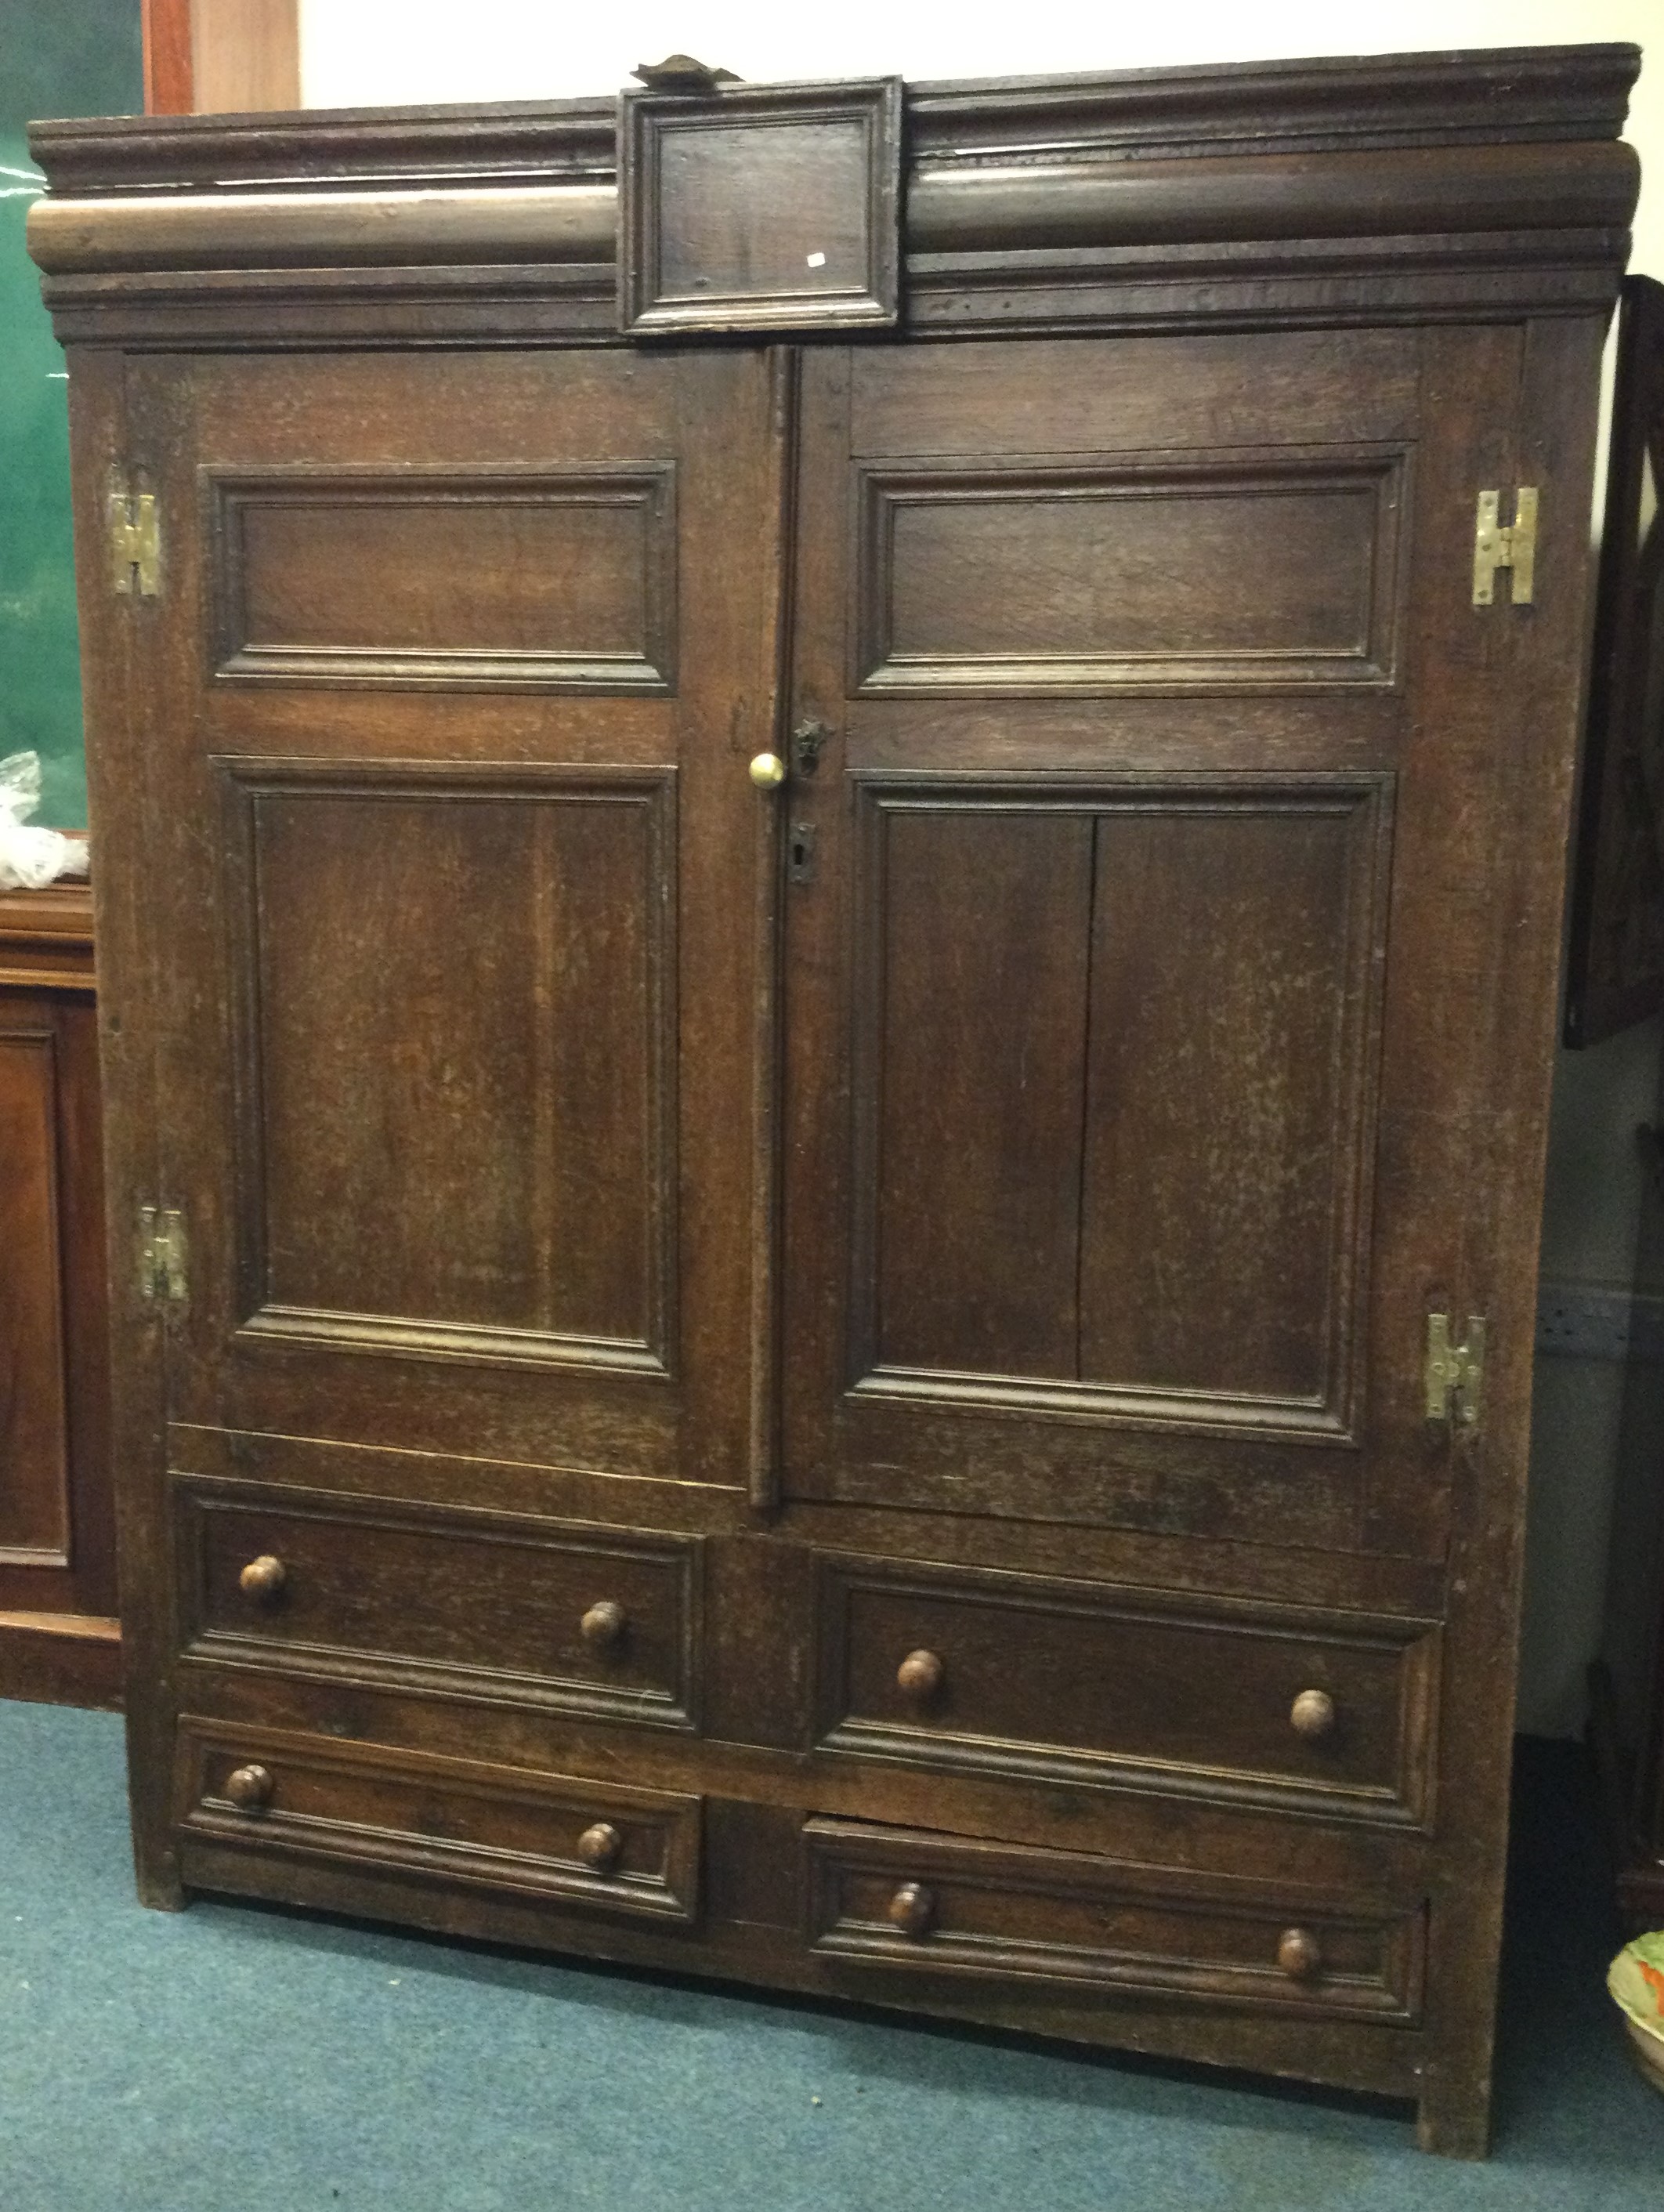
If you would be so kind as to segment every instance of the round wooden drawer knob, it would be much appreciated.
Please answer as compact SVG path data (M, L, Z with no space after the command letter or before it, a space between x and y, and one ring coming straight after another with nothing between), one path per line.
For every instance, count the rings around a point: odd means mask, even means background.
M920 1937L928 1931L935 1917L936 1899L929 1886L915 1882L908 1882L896 1888L887 1907L887 1915L893 1926L909 1937Z
M578 1838L577 1849L580 1858L595 1872L605 1874L616 1864L622 1852L623 1839L616 1827L607 1822L598 1822L586 1828Z
M1315 1937L1306 1929L1292 1928L1284 1931L1278 1940L1276 1960L1280 1970L1291 1978L1298 1980L1310 1979L1317 1974L1322 1965L1321 1948Z
M1291 1711L1291 1724L1299 1735L1309 1741L1320 1740L1331 1734L1335 1725L1336 1710L1333 1698L1327 1692L1307 1688L1295 1698Z
M260 1765L252 1764L234 1769L227 1778L224 1785L225 1795L240 1811L252 1812L263 1810L270 1803L274 1791L274 1779L269 1769Z
M243 1565L239 1577L240 1587L244 1595L258 1602L270 1603L282 1593L287 1583L287 1570L282 1561L275 1555L263 1554Z
M591 1606L581 1617L580 1632L586 1643L596 1650L608 1650L618 1646L628 1626L628 1618L622 1607L612 1601L601 1601Z
M929 1702L938 1694L944 1679L944 1667L939 1656L929 1650L920 1649L910 1652L902 1662L897 1671L897 1684L903 1695L914 1703L922 1705Z

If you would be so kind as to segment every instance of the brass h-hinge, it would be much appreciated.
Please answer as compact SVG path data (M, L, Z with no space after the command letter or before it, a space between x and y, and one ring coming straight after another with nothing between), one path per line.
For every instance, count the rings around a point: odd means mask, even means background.
M188 1297L187 1248L185 1218L181 1211L143 1205L139 1210L140 1246L140 1291L144 1299L184 1304Z
M1485 1316L1468 1316L1464 1341L1453 1343L1450 1316L1434 1312L1427 1316L1426 1352L1424 1375L1427 1418L1430 1420L1450 1419L1458 1429L1474 1430L1482 1418L1486 1325Z
M159 592L161 542L160 517L155 494L148 492L131 493L119 482L110 492L107 511L113 585L117 591L155 597Z
M1493 603L1495 572L1502 568L1510 569L1512 605L1530 605L1533 599L1535 544L1540 493L1536 486L1520 486L1515 495L1515 520L1510 526L1499 522L1500 494L1493 489L1478 493L1474 544L1473 605L1486 607Z

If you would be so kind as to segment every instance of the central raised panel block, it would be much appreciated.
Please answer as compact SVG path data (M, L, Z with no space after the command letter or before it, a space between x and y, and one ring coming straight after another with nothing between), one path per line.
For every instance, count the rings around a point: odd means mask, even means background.
M634 337L816 331L894 325L899 312L902 86L897 77L851 83L754 86L731 82L704 97L690 97L689 87L625 92L619 106L619 325Z
M1151 783L871 781L861 786L863 953L871 982L856 1039L859 1161L851 1384L859 1391L1341 1437L1352 1431L1359 1382L1390 777L1264 779Z
M231 841L240 1090L239 1255L244 1334L306 1337L373 1350L665 1370L669 1360L674 1176L674 771L223 763Z

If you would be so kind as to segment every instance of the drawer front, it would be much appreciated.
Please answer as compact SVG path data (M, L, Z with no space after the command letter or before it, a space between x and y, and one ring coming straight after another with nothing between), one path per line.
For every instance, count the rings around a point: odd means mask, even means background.
M368 1686L546 1707L585 1716L683 1729L695 1726L700 1621L699 1539L649 1535L458 1509L190 1480L179 1481L175 1502L183 1645L189 1656Z
M186 1717L179 1724L174 1778L174 1824L180 1837L371 1870L407 1873L516 1899L543 1898L636 1918L691 1924L699 1912L701 1800L697 1797L409 1752Z
M881 1561L823 1557L817 1576L817 1740L823 1748L1036 1781L1142 1788L1400 1826L1430 1823L1431 1743L1437 1691L1438 1635L1435 1626L1059 1582L978 1571L894 1566Z
M811 1820L805 1828L808 1933L816 1954L936 1973L1162 1992L1320 2017L1367 2017L1412 2025L1420 2016L1424 1967L1425 1908L1419 1905L1363 1913L1295 1888L1274 1893L1238 1879L1120 1864L1086 1856L830 1820Z

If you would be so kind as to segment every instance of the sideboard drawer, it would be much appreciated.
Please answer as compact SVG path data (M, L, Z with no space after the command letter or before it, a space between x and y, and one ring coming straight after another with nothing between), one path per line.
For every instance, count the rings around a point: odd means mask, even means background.
M586 1717L686 1729L695 1726L700 1614L699 1540L434 1505L186 1480L176 1486L176 1522L184 1646L190 1656L400 1690L539 1705Z
M1435 1625L977 1571L829 1556L819 1560L817 1589L817 1742L823 1748L1036 1781L1139 1787L1399 1826L1429 1823L1439 1642Z
M1319 2016L1366 2017L1410 2024L1420 2015L1424 1966L1424 1908L1418 1905L1371 1912L1291 1889L1276 1893L1242 1879L1116 1863L1086 1855L817 1818L805 1826L808 1938L816 1954L934 1973L1163 1992Z
M370 1870L405 1873L518 1899L539 1898L649 1920L692 1923L699 1909L701 1799L629 1785L511 1768L186 1716L179 1722L174 1773L174 1824L180 1837Z

